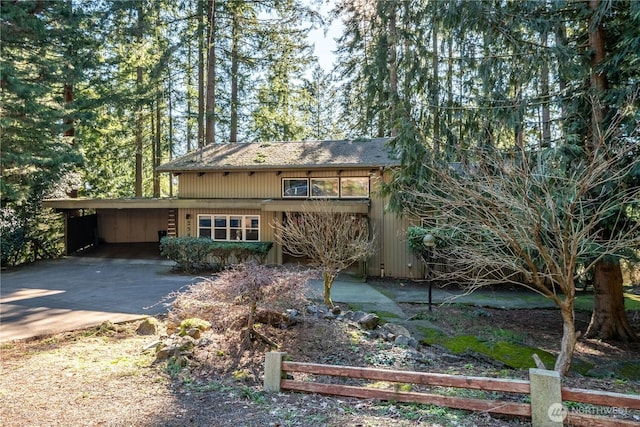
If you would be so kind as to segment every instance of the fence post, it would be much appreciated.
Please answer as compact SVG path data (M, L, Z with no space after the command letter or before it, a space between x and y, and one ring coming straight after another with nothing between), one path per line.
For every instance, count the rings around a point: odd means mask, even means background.
M535 427L559 427L563 426L563 422L566 417L567 413L562 403L561 392L561 381L559 372L533 368L529 370L530 382L532 425Z
M267 352L265 360L264 385L264 390L268 392L280 392L280 384L282 376L282 361L286 353L282 352Z

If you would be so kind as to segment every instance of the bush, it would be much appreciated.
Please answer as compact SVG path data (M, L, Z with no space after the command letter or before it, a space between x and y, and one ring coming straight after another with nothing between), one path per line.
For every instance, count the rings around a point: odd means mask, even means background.
M0 209L0 244L1 266L8 266L17 264L24 249L27 242L25 230L15 210L8 207Z
M292 309L303 312L308 303L307 295L308 291L307 284L309 279L317 277L317 272L310 270L291 270L281 266L266 266L249 263L225 270L212 280L207 280L191 285L187 290L177 294L169 314L169 322L176 325L190 318L207 319L215 329L229 334L229 342L238 341L242 348L247 348L251 342L261 342L277 348L276 343L255 328L255 324L262 324L282 328L295 323L295 319L287 315L287 310Z
M245 263L252 257L262 265L273 245L273 242L217 242L207 238L187 237L162 237L160 244L161 254L176 262L176 268L188 272L196 272L206 269L227 267L234 259L236 263Z

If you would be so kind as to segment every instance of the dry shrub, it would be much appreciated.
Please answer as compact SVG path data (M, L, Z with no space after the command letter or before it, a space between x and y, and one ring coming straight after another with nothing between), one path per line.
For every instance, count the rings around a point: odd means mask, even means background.
M288 309L296 309L301 312L308 303L306 285L308 280L317 274L311 270L294 270L279 266L268 266L253 264L244 264L224 271L211 279L206 279L189 287L186 291L177 295L169 315L169 325L179 324L183 319L195 317L209 321L217 332L233 331L244 328L255 332L253 325L258 322L256 315L263 321L273 318L279 325L284 318L280 315Z

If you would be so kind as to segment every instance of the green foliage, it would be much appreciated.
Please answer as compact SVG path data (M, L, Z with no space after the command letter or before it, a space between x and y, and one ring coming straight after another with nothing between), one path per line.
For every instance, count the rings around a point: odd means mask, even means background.
M16 264L25 246L26 240L25 230L16 214L15 210L8 208L0 208L0 247L1 265L4 266Z
M205 238L189 237L184 237L162 237L160 244L160 250L162 255L176 262L178 269L190 272L195 272L211 268L221 268L229 265L233 259L237 263L246 263L251 257L262 264L274 244L271 242L220 242Z

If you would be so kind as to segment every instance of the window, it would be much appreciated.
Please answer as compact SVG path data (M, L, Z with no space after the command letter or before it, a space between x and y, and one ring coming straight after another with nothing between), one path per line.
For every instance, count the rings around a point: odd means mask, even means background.
M364 198L369 197L369 177L346 177L340 179L340 185L341 197L346 198Z
M282 198L336 198L340 197L345 198L369 198L369 177L345 177L341 178L335 177L330 178L284 178L282 181ZM309 194L309 188L311 188L311 192Z
M211 238L217 241L259 241L259 216L244 215L198 215L198 236L201 237Z
M310 178L311 184L311 197L333 197L335 198L339 197L339 178Z
M308 187L308 179L289 179L285 178L282 182L283 182L283 197L294 197L305 198L309 196Z
M250 241L259 241L259 217L247 216L245 219L245 228L244 226L245 234L245 240Z
M200 215L198 218L198 237L204 237L211 238L212 234L212 226L211 228L212 221L211 216Z

